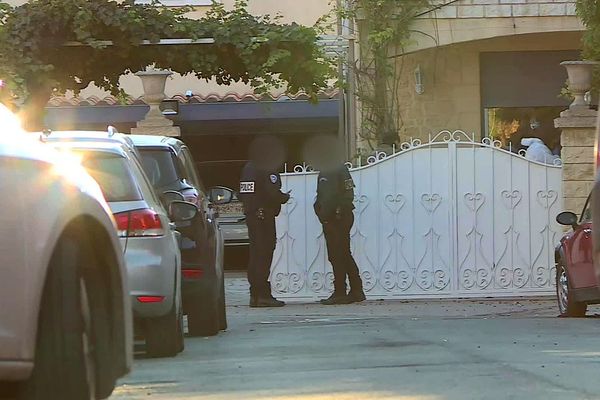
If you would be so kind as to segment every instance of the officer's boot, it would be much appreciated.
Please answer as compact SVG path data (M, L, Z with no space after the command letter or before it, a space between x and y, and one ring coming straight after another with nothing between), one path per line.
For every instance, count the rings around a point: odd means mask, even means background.
M354 281L354 285L351 284L350 288L351 288L347 296L349 300L350 303L354 303L361 302L366 300L366 298L360 278L359 277L358 281Z
M320 300L320 303L324 305L328 305L347 304L352 303L346 294L346 288L345 275L343 280L338 275L338 279L334 281L334 292L329 298Z
M320 303L324 305L329 305L348 304L352 303L352 302L349 297L349 296L344 293L342 293L334 292L329 298L320 300Z
M275 307L280 307L285 305L285 302L282 301L277 299L272 295L272 291L271 284L269 281L267 284L268 297L276 304Z
M277 307L281 307L285 306L285 302L269 297L258 297L253 305L250 306L253 308L258 308Z
M361 289L356 290L352 290L348 293L347 297L348 297L350 303L354 303L361 302L366 300L366 297L364 292L361 287Z
M254 302L251 301L250 307L255 308L278 307L283 307L285 304L285 302L276 299L272 296L271 291L270 283L268 283L266 290L262 293L258 294L254 299Z
M252 307L257 307L257 301L258 297L256 293L256 291L251 288L250 291L250 299L249 306Z

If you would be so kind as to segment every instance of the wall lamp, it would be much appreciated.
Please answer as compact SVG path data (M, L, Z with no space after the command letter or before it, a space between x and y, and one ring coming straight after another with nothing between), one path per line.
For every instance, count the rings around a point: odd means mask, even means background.
M424 93L425 90L423 82L423 73L420 65L418 65L414 72L415 80L415 89L416 93L420 95Z
M160 109L163 115L167 116L171 116L178 115L179 113L179 101L175 99L166 99L168 100L163 100L160 105Z

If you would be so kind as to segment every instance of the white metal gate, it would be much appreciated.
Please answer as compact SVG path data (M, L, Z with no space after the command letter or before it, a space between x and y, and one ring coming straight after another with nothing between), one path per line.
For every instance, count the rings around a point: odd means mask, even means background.
M355 185L355 223L350 234L353 252L360 269L366 293L371 298L403 298L522 296L551 293L554 285L554 245L560 237L561 229L554 220L562 206L561 165L546 165L526 160L523 156L501 149L498 143L485 138L480 144L461 131L442 131L425 144L417 140L402 145L400 151L390 156L381 153L369 159L368 164L351 170ZM328 260L322 229L312 209L316 194L316 173L305 166L297 166L293 172L282 174L284 190L292 190L292 197L277 220L278 239L272 268L271 281L275 292L282 298L312 299L329 295L333 289L333 274Z

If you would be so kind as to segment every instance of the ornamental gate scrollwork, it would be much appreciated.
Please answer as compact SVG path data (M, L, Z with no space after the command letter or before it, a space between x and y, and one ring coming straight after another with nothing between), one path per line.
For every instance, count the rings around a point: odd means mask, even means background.
M350 169L355 183L355 222L350 234L353 253L359 265L367 296L372 299L398 298L477 297L551 294L554 286L554 247L562 231L553 219L562 208L561 163L547 165L525 159L522 155L500 148L499 144L488 138L478 142L462 131L442 131L425 143L415 140L403 144L390 155L379 152L368 159L367 164ZM285 206L277 220L278 239L270 279L277 296L290 299L307 300L328 296L333 288L333 274L329 263L322 229L312 209L316 194L316 174L309 165L300 165L282 173L283 190L292 190L292 201Z

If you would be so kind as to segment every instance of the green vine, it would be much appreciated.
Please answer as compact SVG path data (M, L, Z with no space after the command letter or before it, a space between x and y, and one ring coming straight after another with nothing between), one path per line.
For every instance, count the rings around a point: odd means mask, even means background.
M348 0L345 6L337 12L341 18L357 21L357 25L361 36L359 40L361 60L350 67L354 69L357 83L357 94L362 110L362 125L359 129L359 135L374 149L383 145L392 145L397 143L402 122L398 99L398 81L402 72L401 65L390 54L402 53L409 40L412 33L411 27L418 14L431 5L431 0Z
M197 20L186 17L191 8L170 8L157 5L140 5L128 0L119 3L113 0L32 0L14 9L0 1L0 79L6 81L12 96L25 101L25 105L42 111L53 91L80 90L92 83L117 95L123 95L119 89L119 78L125 73L143 70L149 65L174 71L183 75L192 74L207 80L213 78L222 85L240 81L252 85L258 93L277 87L287 86L289 92L305 91L315 100L318 91L326 87L333 71L331 63L317 43L318 37L315 29L294 24L280 24L279 19L268 16L257 17L247 13L247 0L237 0L231 11L216 3L204 18ZM161 39L198 39L214 38L214 44L188 45L140 45L145 40L155 44ZM70 42L78 42L85 46L64 46ZM41 115L34 115L33 122L39 125Z

